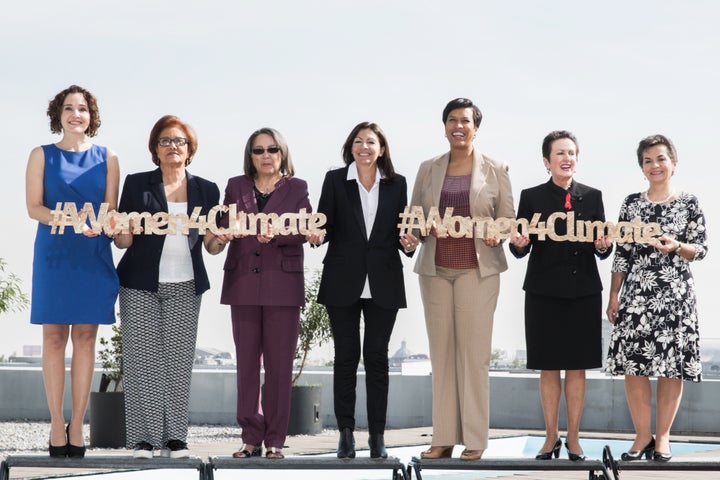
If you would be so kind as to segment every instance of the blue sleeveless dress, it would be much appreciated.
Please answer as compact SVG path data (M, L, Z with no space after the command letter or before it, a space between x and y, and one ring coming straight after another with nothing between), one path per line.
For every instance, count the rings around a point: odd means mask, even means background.
M31 324L111 324L115 322L115 304L119 287L119 282L114 266L109 238L104 234L91 238L75 233L72 228L66 228L63 234L51 234L51 226L39 223L35 239L32 282ZM75 202L79 211L87 201L92 203L96 213L104 200L107 174L106 148L94 145L88 150L81 152L64 151L52 144L43 146L45 159L44 174L44 205L53 210L58 202Z

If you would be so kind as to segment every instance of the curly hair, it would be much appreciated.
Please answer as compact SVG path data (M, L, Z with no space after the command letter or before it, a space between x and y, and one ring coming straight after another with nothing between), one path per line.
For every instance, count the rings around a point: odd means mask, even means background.
M52 133L59 134L63 132L61 117L62 109L67 96L71 94L78 93L82 94L88 105L90 116L90 122L85 134L90 137L96 136L101 123L99 111L96 98L87 90L77 85L72 85L58 93L49 103L47 113L50 120L50 129Z
M674 145L668 137L660 134L656 134L644 138L639 143L637 150L638 165L642 168L643 166L643 158L645 150L658 145L664 145L673 163L677 163L677 153Z

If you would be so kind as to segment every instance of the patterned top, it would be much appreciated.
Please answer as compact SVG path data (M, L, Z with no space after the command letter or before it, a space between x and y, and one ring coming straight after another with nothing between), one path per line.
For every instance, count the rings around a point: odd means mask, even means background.
M455 269L469 269L479 267L473 238L449 238L438 238L435 259L436 266ZM469 200L469 195L471 179L471 175L457 176L446 175L440 196L439 213L443 217L447 207L453 207L453 216L471 216Z
M618 317L611 335L606 367L607 371L614 375L658 376L699 382L701 378L698 323L694 282L690 269L690 261L673 252L664 254L647 244L628 243L617 245L612 271L626 273L620 294ZM702 260L707 254L705 218L694 195L682 193L674 200L664 203L653 203L637 192L628 196L621 206L620 221L629 221L637 217L643 222L657 222L665 235L675 238L683 243L691 244L696 250L694 260Z

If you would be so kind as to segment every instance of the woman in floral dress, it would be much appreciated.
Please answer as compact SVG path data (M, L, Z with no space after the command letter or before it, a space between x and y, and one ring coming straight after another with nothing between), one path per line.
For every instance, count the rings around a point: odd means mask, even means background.
M607 371L614 375L625 375L626 396L636 435L631 450L622 454L622 460L652 459L665 462L671 458L670 443L670 430L680 403L684 381L700 382L701 378L698 323L694 282L689 266L691 261L703 259L707 254L705 219L696 197L690 193L674 190L670 182L677 166L677 156L672 141L661 135L654 135L641 140L637 152L639 164L650 185L645 192L632 194L625 198L620 211L620 221L630 221L638 216L643 223L657 222L663 231L654 244L627 243L618 245L614 258L607 316L613 326L607 361ZM650 376L657 377L655 438L652 434Z

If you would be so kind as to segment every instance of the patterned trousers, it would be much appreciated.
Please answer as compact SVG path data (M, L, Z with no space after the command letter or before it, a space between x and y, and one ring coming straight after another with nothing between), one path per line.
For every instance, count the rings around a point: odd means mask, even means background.
M127 448L133 448L136 443L145 441L157 448L163 448L168 440L187 440L189 400L201 296L195 294L194 280L177 283L160 283L157 292L138 290L121 287L119 295L123 351Z

